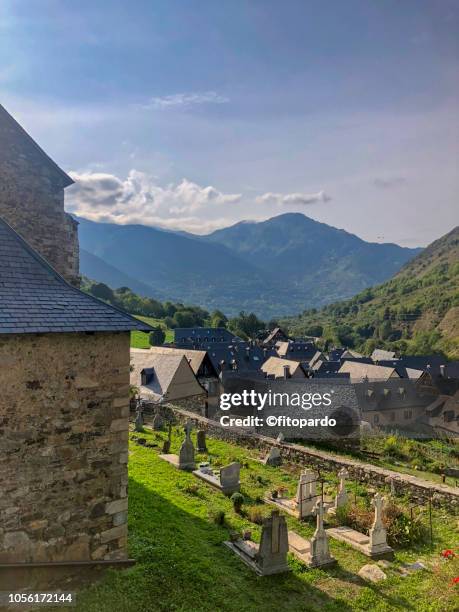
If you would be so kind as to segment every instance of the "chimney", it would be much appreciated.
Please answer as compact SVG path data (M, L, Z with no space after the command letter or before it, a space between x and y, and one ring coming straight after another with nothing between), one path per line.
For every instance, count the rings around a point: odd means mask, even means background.
M267 348L265 348L267 347L263 348L263 355L266 360L267 354Z
M446 365L440 365L440 374L442 378L447 378L447 369Z
M238 364L236 359L233 359L231 363L232 363L232 369L235 371L239 370L238 369Z
M288 365L283 365L283 377L286 381L289 377L290 379L290 366Z

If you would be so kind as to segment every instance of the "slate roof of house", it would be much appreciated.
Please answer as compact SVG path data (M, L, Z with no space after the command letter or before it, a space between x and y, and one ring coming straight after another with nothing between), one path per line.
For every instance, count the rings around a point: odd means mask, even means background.
M0 218L0 334L47 333L51 332L126 331L132 330L151 331L150 326L112 306L108 305L70 285L4 221Z
M198 382L189 363L184 355L176 354L153 353L149 350L131 350L131 362L132 368L130 378L132 384L139 387L141 396L157 402L165 399L176 400L206 394L205 390ZM146 385L141 385L141 370L153 370L153 380Z
M176 328L174 331L174 342L181 347L185 345L191 345L186 348L198 348L198 345L202 343L215 342L233 342L242 341L242 340L226 328L214 328L197 327L193 328Z
M221 362L224 361L224 370L232 369L235 365L238 371L254 371L259 370L264 362L271 356L277 356L276 351L272 348L262 348L256 345L254 346L248 342L241 341L236 343L209 343L200 345L200 348L205 349L216 371L220 374L221 368Z
M285 342L278 342L276 345L278 356L284 357L298 361L309 361L314 356L317 351L314 343L310 341L294 341L290 340Z
M284 338L288 338L287 334L279 327L275 327L267 336L263 341L263 344L269 344L273 342L276 338L278 335Z
M384 367L382 366L346 360L338 371L341 373L345 372L350 374L351 380L357 382L366 379L376 381L384 381L394 376L399 377L398 373L396 372L395 368Z
M374 349L374 350L371 355L371 358L374 362L384 360L392 360L396 358L396 354L394 351L390 351L382 349Z
M24 129L4 107L0 103L0 121L2 124L9 125L11 130L19 133L22 137L37 153L54 174L58 176L64 188L74 183L73 179L57 165Z
M290 377L294 377L305 378L306 376L301 366L300 362L278 357L270 356L261 367L261 370L267 375L271 375L277 378L284 378L284 367L288 366Z
M204 350L200 350L184 349L172 347L162 346L153 346L149 349L152 354L158 354L173 355L171 354L181 355L185 356L191 367L196 376L206 357L207 352Z

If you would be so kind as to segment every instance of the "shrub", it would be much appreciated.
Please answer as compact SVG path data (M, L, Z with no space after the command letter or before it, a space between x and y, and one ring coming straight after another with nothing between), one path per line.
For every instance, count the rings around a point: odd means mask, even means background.
M249 521L256 524L261 525L263 520L263 516L262 513L259 508L255 507L250 507L247 512L247 517Z
M396 547L408 547L413 544L424 540L427 536L427 529L418 516L411 519L401 507L392 501L385 506L383 513L383 522L387 532L387 538L389 545ZM348 504L337 509L336 514L336 519L338 524L348 526L358 531L368 533L373 523L374 517L374 512L372 508L368 509L360 505L352 504Z
M225 519L226 515L224 511L223 510L220 510L216 511L212 518L215 524L223 526L225 523Z
M198 485L196 484L189 484L184 487L184 492L188 494L193 495L199 496L200 492L200 489Z
M231 502L233 503L233 507L236 513L240 513L241 511L242 506L244 502L244 498L242 494L237 492L236 492L231 495Z

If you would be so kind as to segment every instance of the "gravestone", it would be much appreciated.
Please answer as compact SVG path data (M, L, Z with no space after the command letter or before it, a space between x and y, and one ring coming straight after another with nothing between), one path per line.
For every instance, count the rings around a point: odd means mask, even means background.
M279 511L273 511L270 517L264 519L262 529L260 544L258 546L255 542L239 539L234 542L225 542L225 545L235 552L241 559L259 575L263 576L286 572L290 570L287 563L288 543L288 535L285 517L279 515Z
M334 528L330 528L326 530L329 535L334 538L351 546L369 557L377 559L384 558L393 558L393 549L387 544L386 531L382 522L382 513L384 501L380 493L376 493L373 500L373 504L375 508L375 515L373 525L368 536L346 526L342 526Z
M162 450L162 454L166 454L170 453L171 442L172 432L172 425L173 424L169 423L168 428L168 439L164 441Z
M222 490L225 494L229 494L234 492L238 492L240 488L240 465L237 461L230 464L221 468L220 471L220 482Z
M300 519L313 515L317 501L316 484L318 477L314 471L306 469L301 473L297 488L296 496L290 499L281 497L274 498L269 495L264 498L266 502L279 508L296 518Z
M316 486L318 478L317 474L313 470L306 469L301 473L297 488L297 491L295 499L297 504L299 518L301 519L314 514L314 510L317 502L317 488Z
M317 526L311 541L310 553L311 559L311 566L316 567L318 566L329 565L334 562L334 560L330 553L329 549L328 536L324 528L324 504L322 500L319 500L316 505L315 512L317 519Z
M378 491L373 499L373 505L375 509L374 521L369 533L370 539L370 552L372 556L376 556L380 553L385 552L388 546L387 543L387 534L382 521L382 513L385 500Z
M294 532L288 531L289 545L289 551L309 567L319 567L328 566L333 564L337 561L331 555L329 549L328 537L324 527L323 519L325 510L323 501L319 500L316 504L314 512L317 518L317 525L316 530L311 540L307 540Z
M334 508L336 509L340 507L345 506L348 502L348 497L346 489L346 478L348 477L348 473L346 469L342 468L338 474L339 480L338 491L334 503Z
M281 432L280 432L277 437L276 440L279 443L283 443L285 438L283 433Z
M179 455L163 453L158 457L169 462L175 467L182 470L189 470L191 471L195 469L194 448L191 438L192 423L189 420L185 426L185 439L180 448ZM170 438L167 442L168 442L170 447ZM166 447L166 442L164 444Z
M201 453L207 453L206 438L206 434L205 430L198 430L197 435L197 451Z
M153 430L156 431L162 431L164 427L164 421L160 414L156 413L153 419Z
M179 455L179 469L186 470L195 470L195 460L194 456L195 450L191 438L192 425L190 421L188 421L185 426L185 439L180 448Z
M143 416L143 411L141 407L140 406L136 408L135 424L134 428L136 432L142 432L144 431L143 427L144 423Z
M221 468L218 474L215 474L208 463L201 464L198 470L193 471L193 474L202 480L222 491L225 495L229 495L235 492L239 492L240 486L240 465L238 462L234 462Z
M265 465L267 465L275 467L282 465L282 458L280 452L280 450L276 447L272 447L264 460Z

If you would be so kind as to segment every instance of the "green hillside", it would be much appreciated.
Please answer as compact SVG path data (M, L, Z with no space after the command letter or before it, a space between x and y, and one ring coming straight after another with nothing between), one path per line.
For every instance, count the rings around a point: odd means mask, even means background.
M324 344L346 345L369 354L376 346L395 349L412 354L427 354L433 352L442 352L450 358L459 358L459 226L434 242L407 264L390 280L378 286L364 290L350 299L334 303L319 310L313 309L304 311L300 316L287 319L281 322L295 335L313 335L322 337Z

